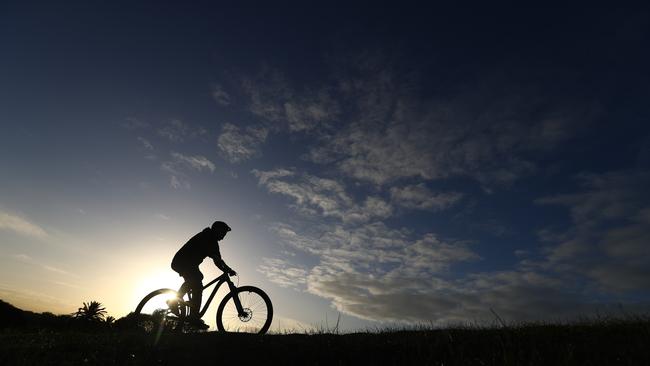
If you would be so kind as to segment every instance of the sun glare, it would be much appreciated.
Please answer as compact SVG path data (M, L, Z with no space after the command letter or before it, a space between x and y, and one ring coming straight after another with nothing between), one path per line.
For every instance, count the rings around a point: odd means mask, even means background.
M183 282L182 278L173 272L168 270L161 270L151 273L146 273L139 277L141 279L135 281L136 283L133 288L133 304L137 304L142 298L151 292L158 289L165 288L176 290L180 287Z

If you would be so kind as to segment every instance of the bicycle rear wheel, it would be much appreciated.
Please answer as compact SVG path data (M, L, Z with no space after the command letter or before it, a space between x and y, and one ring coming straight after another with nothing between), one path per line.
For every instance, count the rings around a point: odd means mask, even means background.
M143 298L138 305L134 313L137 315L137 326L148 332L159 332L166 331L181 330L187 313L187 307L183 300L175 290L169 289L159 289L150 293Z
M225 296L218 308L216 316L217 327L219 331L224 332L251 333L263 334L267 332L271 324L273 315L273 309L270 299L266 293L257 287L251 286L242 286ZM238 314L235 303L234 295L238 296L244 311L244 314Z

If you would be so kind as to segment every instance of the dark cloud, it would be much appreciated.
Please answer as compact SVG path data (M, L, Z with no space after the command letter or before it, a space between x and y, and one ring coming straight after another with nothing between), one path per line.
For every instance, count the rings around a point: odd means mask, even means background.
M650 174L645 171L618 171L599 174L582 174L578 177L583 188L583 192L546 197L536 201L541 204L552 204L566 206L570 211L573 225L565 232L550 237L546 240L552 244L546 248L547 260L539 265L584 276L594 281L598 289L605 292L646 291L650 290L649 272L650 264L650 256L647 249L650 244L650 222L647 217L650 209L650 198L646 187L650 186Z

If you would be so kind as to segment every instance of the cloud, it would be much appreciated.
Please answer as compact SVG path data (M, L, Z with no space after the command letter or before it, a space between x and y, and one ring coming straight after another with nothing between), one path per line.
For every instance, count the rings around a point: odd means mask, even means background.
M401 101L395 95L388 105L396 105L389 112L384 105L367 105L358 100L359 117L311 150L307 157L311 161L324 164L334 163L340 171L348 176L375 184L382 185L404 178L414 178L433 180L456 176L470 176L482 184L495 185L508 185L523 175L531 174L536 168L535 163L524 158L521 152L535 149L536 144L530 142L538 136L531 136L536 124L544 122L530 121L523 123L512 122L508 119L500 120L489 111L478 111L470 115L463 109L467 106L441 105L436 103L411 100ZM518 120L527 120L525 111L521 111L522 116L509 117ZM549 136L548 146L554 144Z
M285 245L313 256L318 260L311 268L303 268L294 276L282 276L283 269L294 267L290 259L268 262L264 272L272 278L278 272L278 283L328 299L337 310L364 319L385 322L415 323L432 321L437 324L474 321L484 324L493 321L492 308L506 321L556 320L560 321L616 311L612 304L593 302L585 298L582 286L566 273L523 268L503 271L455 272L454 265L480 260L480 256L471 249L471 243L454 240L442 240L432 232L418 237L406 229L391 229L380 223L372 223L350 228L335 224L300 230L293 226L277 223L271 230ZM636 311L648 311L650 307L648 303L627 303L626 309ZM307 272L304 282L302 269Z
M205 157L200 155L192 156L184 155L180 153L172 152L171 155L176 162L183 165L187 167L198 171L207 170L214 173L215 166L210 160Z
M333 217L349 223L358 222L366 222L373 218L386 218L392 215L392 206L381 198L376 196L369 196L361 203L355 201L346 191L344 186L341 182L304 173L297 175L284 169L279 169L271 171L262 171L254 170L253 173L259 178L259 184L265 187L269 192L288 196L294 200L293 208L304 215L311 216Z
M138 141L140 141L144 148L148 150L154 150L154 148L150 141L142 137L138 137Z
M215 84L212 88L212 96L215 101L222 106L227 106L231 104L231 98L229 94L225 91L223 89L221 85L217 84Z
M137 118L133 117L126 117L122 124L123 128L124 127L131 130L140 129L142 129L150 127L150 124Z
M221 134L218 138L218 146L220 150L231 163L238 163L260 155L260 146L266 139L268 135L268 130L260 126L250 126L245 129L241 129L233 124L227 123L223 125Z
M513 85L506 87L487 82L455 90L446 97L423 97L419 89L424 88L413 77L403 78L394 66L362 58L353 72L336 72L335 81L321 88L332 91L328 94L334 106L343 105L345 113L337 116L337 126L320 132L318 141L305 155L305 159L316 163L333 166L348 177L378 185L389 185L401 179L434 180L452 177L469 177L486 187L506 187L521 178L537 171L539 158L570 138L580 126L588 121L593 112L577 103L570 107L550 98L540 98L535 91Z
M271 281L283 287L297 287L306 283L306 278L307 272L304 268L297 266L291 264L285 260L276 258L263 258L263 264L258 267L257 271L263 274Z
M596 280L603 289L605 275L593 270L604 270L617 282L639 283L646 273L635 270L647 261L628 262L634 273L612 272L607 265L596 267L579 263L589 245L599 245L598 257L610 264L640 256L639 247L647 240L640 223L650 216L650 211L638 211L621 216L614 204L588 203L604 210L600 214L630 221L621 230L593 235L578 235L579 227L557 235L547 230L543 253L517 251L515 266L507 270L484 270L466 265L482 259L473 241L445 237L429 230L422 232L400 226L394 215L406 209L438 212L463 202L464 192L431 190L431 181L455 178L474 181L487 192L506 187L544 168L543 159L568 140L595 114L586 103L566 103L521 86L499 80L500 86L488 80L446 93L423 93L417 75L405 76L397 69L372 59L359 60L350 72L336 70L331 80L314 88L298 90L277 71L244 81L244 90L250 98L250 110L270 132L300 133L311 145L302 157L328 173L326 177L297 169L252 170L261 188L287 198L291 209L298 214L289 223L275 223L270 229L286 253L298 252L311 259L308 263L291 256L265 261L260 271L276 283L328 299L339 311L366 319L398 322L492 320L491 307L509 321L548 319L549 314L559 317L583 316L604 306L591 301L600 295L592 285ZM562 196L546 198L544 204L583 205L585 197ZM596 212L586 207L576 208L572 215L591 219ZM625 242L629 245L615 246L609 242ZM567 245L553 241L560 237ZM550 260L554 252L558 259Z
M347 314L370 320L408 322L432 321L439 323L474 320L488 321L494 318L489 309L494 309L505 318L513 321L541 319L552 313L558 317L584 315L584 311L597 309L573 293L559 278L529 271L484 272L457 277L452 276L453 265L480 260L480 256L470 248L470 243L454 240L442 240L431 232L418 237L406 229L390 229L383 224L375 222L348 229L336 224L322 226L317 230L301 231L286 224L276 224L272 230L286 245L315 256L319 262L311 268L304 268L307 272L306 283L301 273L292 277L282 276L281 281L287 286L298 288L330 300L335 308ZM274 269L268 273L281 273L283 268L293 266L283 259L275 263L269 263Z
M250 97L250 110L253 114L264 118L269 121L278 121L282 119L284 112L283 101L291 97L292 93L287 82L280 72L264 69L259 77L255 78L247 77L243 79L242 85L243 91Z
M641 213L648 203L648 198L644 191L650 181L650 173L643 171L617 171L600 174L591 174L585 173L579 174L576 178L584 189L582 193L565 194L545 197L538 199L536 203L550 205L550 204L567 206L570 210L572 219L578 225L587 227L595 226L604 221L630 217Z
M188 176L184 171L187 170L195 170L200 172L206 170L213 172L217 168L210 160L205 157L200 155L190 156L175 152L171 152L172 159L168 161L164 161L161 165L161 169L169 175L170 186L175 189L190 189L191 187Z
M407 208L434 211L439 211L450 207L458 202L464 195L458 192L447 192L433 193L422 183L415 185L411 185L403 187L392 187L390 190L391 198L391 202L396 205L402 206Z
M155 213L155 217L161 220L163 220L168 221L172 219L170 217L166 215L161 213L157 213L156 215Z
M378 278L359 272L330 271L325 265L314 268L309 277L309 292L330 299L332 303L339 311L365 319L386 322L412 323L431 322L441 325L458 322L478 322L482 324L490 323L494 318L489 309L493 309L504 319L515 322L537 320L549 320L549 313L558 321L594 313L598 308L583 301L578 297L556 286L543 283L546 278L519 272L487 273L462 281L446 281L435 277L425 281L399 276L389 276ZM542 283L535 281L538 277Z
M46 271L54 273L61 274L74 277L79 277L69 272L57 267L52 266L48 264L43 263L25 254L16 254L11 256L11 257L20 262L36 266Z
M66 282L60 281L50 281L52 280L48 281L48 282L53 284L65 287L77 289L85 289L80 286Z
M567 230L558 232L548 229L540 232L541 238L546 243L544 260L537 262L529 262L529 266L535 266L567 272L590 279L600 291L618 293L650 290L650 257L647 253L650 240L650 222L646 219L650 208L650 196L647 192L647 188L650 184L650 173L646 171L619 171L600 174L582 174L578 176L583 192L545 197L537 200L538 205L559 205L567 207L571 213L572 225Z
M182 142L189 138L195 138L202 135L204 135L208 132L202 127L194 128L188 124L182 121L177 119L173 119L168 122L162 127L158 129L158 135L167 139L173 142Z
M182 176L175 175L171 175L169 179L170 179L170 186L175 189L184 189L189 190L191 187L191 185L188 180L187 180Z
M616 310L606 303L591 301L602 291L617 294L650 289L649 257L644 254L649 241L650 206L643 190L650 182L650 175L630 172L580 176L588 190L582 193L549 197L538 200L539 204L560 204L570 206L576 227L558 235L549 230L543 231L545 260L535 262L533 253L517 251L520 260L513 269L497 271L458 271L458 264L482 260L471 242L455 239L444 239L432 232L417 234L406 228L389 228L382 220L392 215L391 205L372 194L360 201L349 195L341 182L287 169L252 172L269 192L292 198L291 207L300 215L293 218L293 224L277 223L269 228L288 252L299 251L315 259L313 266L297 265L293 256L264 261L261 271L273 282L328 299L338 311L361 318L378 321L414 322L431 321L441 323L473 320L485 323L493 319L490 309L494 309L507 321L549 320L549 315L561 320ZM419 184L390 189L393 205L397 199L407 208L443 209L455 203L461 196L438 196ZM626 301L621 298L629 309L650 309L649 303Z
M419 237L414 237L407 229L392 229L380 222L373 222L350 227L335 223L321 225L312 232L299 233L297 229L286 224L276 224L271 229L283 243L295 249L319 256L322 263L326 263L332 268L343 270L358 270L371 271L376 275L386 275L398 272L412 277L429 278L433 275L447 271L452 263L479 260L479 256L469 248L469 243L461 241L443 241L431 232Z
M278 70L265 69L255 78L244 78L242 85L244 93L250 98L250 112L274 124L268 125L273 130L288 130L292 132L304 132L313 130L327 125L338 118L340 111L339 103L332 95L331 88L327 87L320 88L316 91L306 90L299 92L295 90Z
M338 102L330 96L329 92L323 90L314 94L308 94L292 100L288 100L284 102L284 117L288 124L289 131L295 132L312 130L337 119L339 112Z
M36 224L33 223L24 218L11 213L0 211L0 230L7 230L12 231L19 234L37 238L44 238L48 236L45 230Z
M269 180L278 178L291 176L295 175L295 172L285 169L278 169L270 171L260 171L255 169L251 171L259 180L259 185L265 185Z

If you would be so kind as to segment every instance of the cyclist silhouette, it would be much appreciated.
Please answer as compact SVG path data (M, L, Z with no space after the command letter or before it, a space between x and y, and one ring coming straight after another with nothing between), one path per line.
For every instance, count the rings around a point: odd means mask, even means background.
M201 322L199 314L200 310L203 286L202 284L203 274L199 271L199 266L206 257L211 257L218 268L232 276L237 274L225 263L221 257L219 249L219 243L231 229L227 224L221 221L215 221L210 228L206 228L194 236L178 250L173 259L171 265L172 269L177 272L183 277L187 285L192 292L189 320L196 323Z

